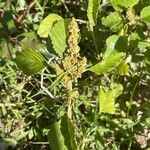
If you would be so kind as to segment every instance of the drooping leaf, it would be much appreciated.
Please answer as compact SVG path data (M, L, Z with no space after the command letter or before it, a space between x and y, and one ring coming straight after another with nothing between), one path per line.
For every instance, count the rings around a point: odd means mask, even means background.
M102 18L102 24L108 27L111 27L109 28L113 31L117 31L121 28L123 24L122 23L122 19L119 13L118 12L114 12L110 14L106 17L104 18Z
M130 8L137 4L138 4L139 0L110 0L111 3L114 9L118 11L122 11L122 7L129 8L130 6Z
M39 52L35 50L30 48L31 49L27 49L22 51L18 51L16 54L16 58L14 59L17 64L17 65L24 73L28 75L32 75L37 73L46 66L46 62L43 56Z
M64 138L64 142L66 146L68 149L69 150L77 150L77 146L75 142L75 135L73 126L69 118L65 115L61 120L61 131Z
M148 7L144 7L141 12L140 14L140 18L146 23L150 23L150 6L146 6Z
M50 130L48 134L48 139L50 146L52 150L67 150L66 146L64 144L64 139L60 129L60 122L62 121L59 121L54 123L50 126Z
M88 69L88 70L98 74L104 74L110 71L116 67L122 62L125 57L125 53L114 53L116 54L112 54L108 56L108 57L104 59L100 62L93 66Z
M50 14L45 18L44 19L41 23L39 27L37 32L40 37L47 38L53 25L53 24L62 19L64 19L62 17L56 14Z
M67 46L67 42L66 41L68 34L68 20L61 20L56 23L54 25L51 29L50 33L49 34L52 41L53 47L56 53L61 57L63 56L63 52L64 52Z
M90 27L90 28L94 28L92 27L95 26L97 21L97 17L98 11L100 4L99 0L88 0L88 1L87 16L89 21Z

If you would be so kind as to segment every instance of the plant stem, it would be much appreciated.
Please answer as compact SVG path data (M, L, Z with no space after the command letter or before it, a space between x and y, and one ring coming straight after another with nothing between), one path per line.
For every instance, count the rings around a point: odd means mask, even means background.
M133 98L136 88L138 84L138 82L136 82L136 83L133 88L133 89L129 102L129 107L128 108L127 115L129 118L129 114L133 103Z
M68 109L67 114L69 119L73 118L72 117L72 80L68 80L67 84L68 96Z
M98 47L95 36L94 29L93 27L90 27L92 37L94 45L98 59L99 59L99 51Z

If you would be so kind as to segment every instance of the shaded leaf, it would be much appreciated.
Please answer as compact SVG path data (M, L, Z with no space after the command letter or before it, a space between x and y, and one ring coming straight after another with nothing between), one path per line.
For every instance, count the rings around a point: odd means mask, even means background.
M27 49L22 51L18 51L16 54L16 58L14 59L17 64L17 65L25 74L30 75L38 73L38 72L46 66L46 62L43 56L39 52L35 50L30 48L31 49Z
M100 134L101 134L101 132L99 133L97 132L95 136L95 141L97 144L97 148L101 150L104 150L105 149L104 145L104 141Z
M41 23L39 27L37 32L40 37L47 38L54 23L55 23L59 20L63 19L63 18L56 14L50 14L45 18L44 19Z
M48 134L48 139L50 146L52 150L67 150L67 149L64 144L64 139L60 129L60 121L54 123L50 126L50 130Z
M65 115L61 120L61 131L64 138L64 142L66 146L68 149L69 150L77 150L77 147L75 141L75 135L73 126L69 118Z
M150 71L150 49L149 49L145 52L144 57L145 55L145 63L148 71Z
M116 54L112 54L108 56L108 57L104 59L100 62L93 66L88 69L88 70L98 74L102 74L106 73L110 71L119 65L123 60L125 56L125 53L114 53Z
M110 55L111 54L119 52L123 52L127 50L127 41L126 37L115 35L111 35L113 36L108 37L106 41L106 50L103 56L104 59Z

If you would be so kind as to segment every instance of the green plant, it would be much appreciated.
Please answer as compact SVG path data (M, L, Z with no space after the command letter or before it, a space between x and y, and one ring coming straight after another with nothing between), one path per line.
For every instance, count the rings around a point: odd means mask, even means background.
M14 145L18 144L21 148L24 146L28 147L31 141L39 141L47 147L45 142L48 142L52 150L59 150L63 149L67 150L102 149L139 149L149 147L149 139L148 135L150 126L149 121L149 105L150 95L148 90L150 81L149 74L150 63L149 50L150 50L149 37L150 14L149 10L150 4L149 0L132 0L128 1L122 0L112 0L108 1L88 0L88 4L85 0L69 1L60 1L54 0L50 2L33 1L34 7L38 10L38 17L42 16L39 20L31 19L31 13L25 20L25 25L28 31L23 31L17 36L17 46L13 45L11 41L7 42L6 49L13 60L25 75L21 74L25 81L21 79L21 95L16 94L15 97L19 102L24 101L20 104L21 112L18 113L18 106L9 106L17 123L19 120L21 136L17 137L9 131L2 134L11 133L8 137L12 137ZM8 84L4 74L4 78L2 84L6 86L4 89L10 90L6 85L16 85L14 90L17 90L18 81ZM2 104L2 117L7 119L10 112L6 112L5 103L3 99ZM8 77L15 81L18 76L14 70L18 69L11 67L15 76ZM1 45L6 44L3 39L8 39L2 35L1 41ZM46 10L47 6L51 6L51 14ZM2 89L2 95L4 98L7 94ZM12 103L12 97L8 97L7 101ZM11 46L13 47L13 51L9 51ZM2 136L3 141L5 142L5 136ZM140 140L145 136L143 143ZM13 24L6 21L7 25ZM34 148L41 148L39 145ZM6 27L2 24L2 29ZM3 65L1 73L5 67ZM4 54L2 59L6 58ZM9 74L9 68L6 72ZM9 26L6 30L10 30ZM64 8L65 14L62 8Z

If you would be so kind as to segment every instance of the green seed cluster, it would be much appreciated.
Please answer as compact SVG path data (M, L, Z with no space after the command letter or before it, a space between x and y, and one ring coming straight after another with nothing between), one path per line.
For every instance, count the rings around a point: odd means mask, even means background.
M66 55L63 60L63 62L62 60L64 70L67 71L69 76L71 80L77 80L77 78L81 77L81 75L85 68L86 64L87 61L85 57L83 58L81 57L79 53L80 49L79 45L78 47L79 36L80 38L79 33L80 32L79 29L78 25L75 19L76 18L72 18L71 22L70 20L69 29L69 33L68 44L68 48L66 54Z

